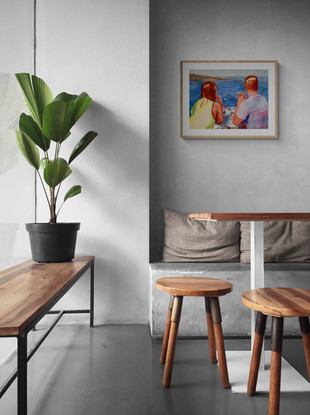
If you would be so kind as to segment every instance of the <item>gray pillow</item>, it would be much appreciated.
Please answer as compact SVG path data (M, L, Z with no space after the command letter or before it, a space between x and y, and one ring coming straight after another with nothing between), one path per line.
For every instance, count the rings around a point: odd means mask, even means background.
M310 222L304 221L293 221L289 222L277 221L266 221L264 224L264 262L310 262ZM250 262L250 222L241 222L240 225L241 238L240 243L240 258L241 262L248 263Z
M201 221L190 218L187 215L173 211L164 210L165 232L165 236L163 254L163 262L239 262L240 258L240 249L239 245L240 233L240 226L239 222L219 222Z

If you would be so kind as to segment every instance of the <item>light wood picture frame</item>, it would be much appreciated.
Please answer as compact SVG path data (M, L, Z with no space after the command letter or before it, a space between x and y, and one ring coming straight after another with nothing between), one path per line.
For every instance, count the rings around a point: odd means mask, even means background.
M278 64L276 60L240 60L236 61L230 60L181 60L180 65L180 138L278 138L278 90L277 81Z

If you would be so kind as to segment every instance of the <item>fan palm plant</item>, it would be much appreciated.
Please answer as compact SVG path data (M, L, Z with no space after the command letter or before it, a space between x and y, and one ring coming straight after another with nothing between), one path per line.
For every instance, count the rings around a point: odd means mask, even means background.
M26 106L29 111L29 115L22 113L19 120L19 130L16 130L17 145L31 166L37 171L49 208L50 218L49 223L56 223L59 211L65 201L81 192L81 185L74 185L66 193L62 203L57 211L57 205L60 187L63 181L72 173L71 164L75 159L93 140L97 136L97 132L89 131L84 135L73 149L68 161L60 157L61 144L71 135L71 129L88 108L92 101L88 94L83 92L79 95L72 95L65 92L60 93L54 99L50 89L41 78L27 73L19 73L15 75L23 93Z

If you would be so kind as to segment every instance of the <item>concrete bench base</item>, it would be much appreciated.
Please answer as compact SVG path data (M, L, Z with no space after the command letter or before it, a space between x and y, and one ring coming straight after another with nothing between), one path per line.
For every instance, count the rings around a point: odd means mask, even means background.
M170 295L156 289L156 279L172 276L200 276L227 280L233 284L233 291L229 294L220 298L220 305L222 313L222 324L224 336L250 336L250 310L242 304L242 293L250 288L250 264L238 263L153 263L149 265L150 291L150 309L149 313L151 333L153 338L161 338L164 332ZM310 289L310 263L265 263L265 286L297 287ZM204 300L199 297L184 297L182 315L179 328L179 336L187 337L207 337L207 327ZM299 323L296 319L287 318L285 322L285 335L300 335ZM266 335L270 334L270 327L267 326Z

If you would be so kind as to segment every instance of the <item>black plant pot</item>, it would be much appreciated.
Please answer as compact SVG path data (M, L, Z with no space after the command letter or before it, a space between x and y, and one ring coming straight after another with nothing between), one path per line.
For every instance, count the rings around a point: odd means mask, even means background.
M77 232L80 228L80 223L58 223L54 224L44 223L26 223L26 229L29 233L30 242L32 255L32 259L37 262L69 262L75 257L75 251Z

